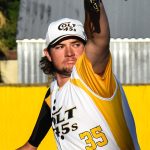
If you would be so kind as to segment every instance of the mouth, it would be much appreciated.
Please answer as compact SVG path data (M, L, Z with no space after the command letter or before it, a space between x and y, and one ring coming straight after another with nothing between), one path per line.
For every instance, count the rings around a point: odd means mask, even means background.
M68 59L67 61L66 59L66 64L70 65L74 65L76 63L76 59Z
M74 65L76 61L67 61L67 64L72 65Z

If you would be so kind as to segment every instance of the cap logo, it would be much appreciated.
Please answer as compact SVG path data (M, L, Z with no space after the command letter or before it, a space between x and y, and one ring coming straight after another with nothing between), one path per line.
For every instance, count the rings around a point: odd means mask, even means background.
M58 26L58 30L69 31L76 31L76 27L75 29L76 26L77 25L70 22L65 22L63 23Z

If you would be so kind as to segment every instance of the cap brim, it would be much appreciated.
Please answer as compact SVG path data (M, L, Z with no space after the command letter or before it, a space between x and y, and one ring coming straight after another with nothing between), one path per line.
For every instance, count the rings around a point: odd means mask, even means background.
M52 46L55 45L60 42L64 40L64 39L73 38L78 39L85 43L86 43L86 39L85 38L80 36L81 35L73 35L67 34L69 35L63 35L57 38L48 44Z

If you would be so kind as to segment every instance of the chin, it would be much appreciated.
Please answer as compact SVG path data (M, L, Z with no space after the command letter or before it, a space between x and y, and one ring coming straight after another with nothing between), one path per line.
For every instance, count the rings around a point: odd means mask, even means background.
M70 77L72 72L73 67L69 68L63 68L62 70L58 70L56 71L57 73L67 77Z
M69 74L71 75L73 67L71 68L66 68L64 71L64 73Z

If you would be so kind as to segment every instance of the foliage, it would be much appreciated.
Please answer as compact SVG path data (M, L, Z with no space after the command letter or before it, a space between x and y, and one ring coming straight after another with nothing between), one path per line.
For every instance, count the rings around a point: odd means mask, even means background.
M0 0L0 10L4 15L6 18L6 25L1 28L0 31L0 42L4 44L7 49L12 49L16 48L16 35L17 23L19 11L19 5L20 1L18 0ZM1 46L0 48L2 48Z

